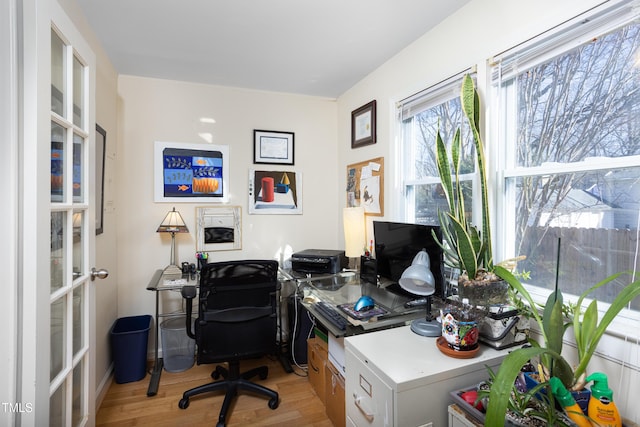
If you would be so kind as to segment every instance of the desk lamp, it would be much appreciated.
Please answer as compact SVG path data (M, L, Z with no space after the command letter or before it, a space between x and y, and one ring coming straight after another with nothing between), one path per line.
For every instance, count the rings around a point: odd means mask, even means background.
M182 272L181 268L177 266L176 260L175 241L175 233L187 233L188 229L183 219L178 211L177 212L174 206L172 211L169 211L158 228L156 232L170 232L172 237L171 250L170 263L164 270L164 275L172 275L181 276Z
M431 313L431 297L435 292L435 280L430 268L430 263L428 253L423 248L415 257L411 265L403 272L401 277L398 282L401 287L410 293L426 297L426 318L414 320L411 324L411 330L415 333L423 336L432 337L437 337L441 335L442 328L439 323L435 321Z
M359 258L363 253L363 249L365 245L365 230L364 207L348 207L343 209L343 220L345 243L345 256L349 258L349 269L357 270L359 265Z

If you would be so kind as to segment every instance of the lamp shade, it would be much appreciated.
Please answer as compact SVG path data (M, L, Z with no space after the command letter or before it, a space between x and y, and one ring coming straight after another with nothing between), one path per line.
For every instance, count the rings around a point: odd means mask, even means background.
M179 212L175 210L173 206L173 210L168 212L162 222L158 227L157 232L185 233L189 231L184 221Z
M430 268L430 262L427 252L423 248L414 258L411 266L404 270L401 277L398 282L399 285L408 292L418 295L432 295L435 291L435 280Z
M364 207L350 207L343 209L343 221L345 241L345 256L351 258L359 257L363 254L363 250L366 241L365 234Z

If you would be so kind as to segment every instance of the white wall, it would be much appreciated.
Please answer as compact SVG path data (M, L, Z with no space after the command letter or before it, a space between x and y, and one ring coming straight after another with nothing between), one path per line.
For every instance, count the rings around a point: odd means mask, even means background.
M106 143L104 198L105 203L104 222L104 232L96 237L96 268L106 268L109 272L108 278L94 282L96 298L95 329L96 355L95 365L97 396L97 408L108 387L108 382L112 361L110 351L110 329L117 317L117 293L118 273L116 253L116 225L114 211L116 193L115 189L116 139L118 127L117 118L117 73L79 8L75 0L57 0L82 34L96 56L96 122L107 132Z
M390 219L401 220L402 195L397 173L394 137L394 120L395 102L473 66L478 66L479 91L484 92L486 79L485 64L489 58L530 38L600 3L600 0L566 0L561 2L550 0L531 2L507 0L474 0L436 28L399 53L393 58L338 98L338 167L343 170L348 164L377 156L385 156L385 216ZM640 409L635 405L631 396L635 394L640 376L637 369L628 366L640 366L637 339L623 340L607 337L599 346L609 354L592 361L590 371L602 369L609 375L610 383L615 393L615 400L625 416L638 423L640 416ZM378 141L376 145L353 150L349 149L351 111L375 98L378 105ZM345 188L346 177L341 173L339 186ZM339 208L345 205L344 198L339 198Z
M185 143L206 143L196 135L204 128L198 122L199 117L213 117L217 122L204 130L214 133L213 144L229 146L230 170L230 204L242 207L242 250L210 253L210 261L250 258L277 259L278 252L289 247L294 251L312 248L339 249L345 247L338 231L338 194L342 194L338 186L336 154L336 100L313 97L257 91L128 76L120 76L119 83L121 133L118 142L117 188L118 258L118 316L154 314L154 295L145 289L154 271L167 265L170 257L170 236L155 231L168 211L174 206L179 210L191 233L176 235L177 261L195 262L195 207L204 203L153 203L154 167L153 163L154 141ZM302 215L248 215L248 179L250 170L287 170L302 172ZM253 164L253 129L295 132L295 165L291 166Z

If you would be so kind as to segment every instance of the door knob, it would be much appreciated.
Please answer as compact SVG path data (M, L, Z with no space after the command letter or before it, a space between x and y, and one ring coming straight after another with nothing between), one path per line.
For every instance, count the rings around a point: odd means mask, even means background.
M91 271L91 281L94 281L96 277L102 279L108 277L109 272L105 269L101 269L97 270L96 268L92 268Z

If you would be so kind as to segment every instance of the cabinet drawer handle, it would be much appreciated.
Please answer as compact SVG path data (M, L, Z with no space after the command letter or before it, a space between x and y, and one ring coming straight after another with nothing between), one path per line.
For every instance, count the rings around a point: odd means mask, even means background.
M374 419L374 414L364 408L362 404L362 398L360 397L355 393L353 395L355 404L367 421L371 423Z

